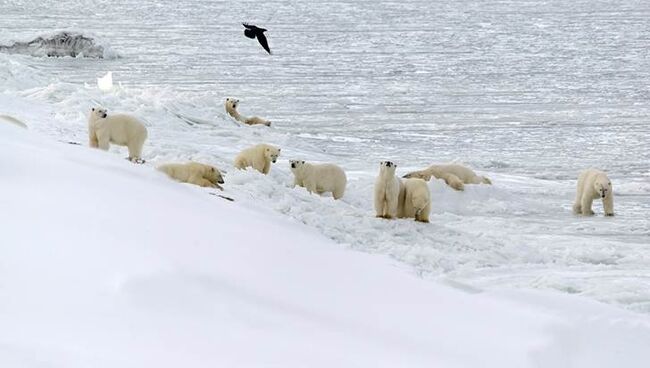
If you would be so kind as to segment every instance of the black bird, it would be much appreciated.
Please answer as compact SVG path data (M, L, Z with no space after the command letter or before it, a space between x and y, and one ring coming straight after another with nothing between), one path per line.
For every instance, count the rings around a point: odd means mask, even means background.
M270 54L271 54L270 48L269 48L267 40L263 33L267 31L266 29L257 27L258 26L242 23L245 28L244 32L245 36L252 39L256 38L263 48Z

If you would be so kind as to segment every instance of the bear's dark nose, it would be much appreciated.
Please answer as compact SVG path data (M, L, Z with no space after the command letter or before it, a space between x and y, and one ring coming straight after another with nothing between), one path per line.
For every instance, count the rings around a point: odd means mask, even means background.
M295 166L296 168L295 163L291 163L291 168L295 168Z

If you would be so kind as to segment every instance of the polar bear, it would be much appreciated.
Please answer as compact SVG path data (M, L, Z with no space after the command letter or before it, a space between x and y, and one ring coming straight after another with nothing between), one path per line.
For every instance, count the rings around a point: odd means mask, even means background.
M27 126L25 123L18 119L8 115L0 115L0 121L1 121L7 122L13 124L22 128L27 128Z
M321 194L327 192L331 192L334 199L340 199L344 194L347 182L347 178L343 169L336 165L332 164L312 164L299 160L290 160L290 166L294 176L294 187L297 185L306 188L309 193L314 193Z
M587 216L595 214L591 209L593 200L597 198L602 198L605 216L614 216L613 203L613 194L611 182L606 174L602 171L595 169L588 169L580 173L577 183L577 192L575 202L573 206L574 213Z
M137 163L145 163L141 156L144 141L147 139L148 133L143 123L130 115L122 114L108 115L106 109L100 107L91 109L88 122L89 136L89 143L90 147L99 148L103 150L108 150L111 143L128 147L129 155L128 159Z
M427 184L425 180L418 178L408 178L401 180L398 208L398 218L414 218L416 221L428 223L431 206L430 192Z
M443 179L447 185L458 191L464 191L464 184L492 184L488 178L478 175L472 170L462 165L456 164L434 164L425 169L417 171L411 172L403 176L405 178L419 178L428 181L430 180L432 176L438 179Z
M264 174L268 174L271 167L271 163L275 163L280 153L281 149L267 144L259 144L244 150L237 155L234 161L235 168L242 169L249 167L252 167L256 170Z
M218 184L223 184L224 182L221 172L214 166L196 162L189 162L184 164L178 163L170 163L161 165L157 167L157 170L161 171L168 175L171 178L180 182L198 185L204 187L214 187L223 190L223 188Z
M227 113L238 121L248 125L263 125L270 126L272 122L255 116L251 117L247 117L240 115L238 111L237 112L237 107L239 103L239 99L230 98L226 98L225 104L225 109Z
M376 217L390 219L397 217L400 188L400 179L395 175L396 165L390 161L382 161L380 164L380 171L375 183L374 192L374 205L376 213Z

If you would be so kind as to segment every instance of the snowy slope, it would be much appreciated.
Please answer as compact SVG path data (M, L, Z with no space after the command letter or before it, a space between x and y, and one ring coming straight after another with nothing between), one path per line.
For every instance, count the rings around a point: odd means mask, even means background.
M0 365L4 367L287 367L531 367L644 367L650 357L650 319L571 296L522 292L486 293L459 285L456 289L418 278L387 258L346 250L301 224L271 212L210 196L211 190L173 183L150 167L134 165L116 155L58 142L9 124L0 124L0 220L2 245L0 251Z

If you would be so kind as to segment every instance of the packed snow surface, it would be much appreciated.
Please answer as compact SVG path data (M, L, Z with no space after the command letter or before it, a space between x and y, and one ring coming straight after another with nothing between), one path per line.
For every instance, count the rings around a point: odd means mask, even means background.
M515 367L645 367L650 356L650 320L643 316L576 297L536 292L483 293L459 284L453 288L416 277L387 258L344 249L306 226L277 213L213 196L213 191L174 182L150 167L134 165L113 154L51 140L14 125L0 123L0 165L3 169L0 220L2 227L0 259L0 366L5 367L271 367Z
M642 312L650 312L650 79L650 2L641 1L464 1L334 2L268 1L204 2L185 0L151 3L132 0L103 3L42 0L0 2L0 45L66 30L98 35L120 55L120 59L52 58L0 54L0 89L9 101L0 112L28 122L31 130L60 141L86 142L87 110L99 103L113 112L130 112L145 120L150 134L144 150L148 168L159 163L192 159L212 163L227 171L225 193L241 203L286 215L342 245L360 251L389 255L420 276L489 290L540 289L576 294ZM380 160L396 161L399 174L437 162L462 161L493 180L494 186L470 186L461 194L437 181L430 182L434 209L428 226L410 221L383 221L373 218L372 187ZM292 189L288 158L337 163L346 170L350 184L342 201L307 194L303 189ZM616 217L604 219L600 203L595 202L595 218L576 217L570 212L579 170L593 166L607 171L614 185ZM282 155L269 176L232 170L232 159L240 149L263 142L282 146ZM258 115L273 121L273 128L237 126L222 110L225 97L241 98L240 111L245 115ZM273 56L243 34L242 20L265 27ZM101 93L95 80L113 71L114 89Z

